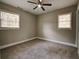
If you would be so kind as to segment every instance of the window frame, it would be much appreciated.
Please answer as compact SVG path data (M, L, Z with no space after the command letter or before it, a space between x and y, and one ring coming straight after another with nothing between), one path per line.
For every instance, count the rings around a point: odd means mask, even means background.
M8 30L10 29L13 30L11 29L15 30L13 29L18 30L20 27L20 15L17 13L11 11L3 10L5 9L0 9L0 13L3 12L9 13L17 15L19 15L19 27L1 27L1 13L0 16L0 30Z
M58 14L58 29L63 29L72 30L72 12L67 12L69 13ZM70 28L64 28L66 27L60 28L59 25L59 16L66 15L66 14L70 14Z

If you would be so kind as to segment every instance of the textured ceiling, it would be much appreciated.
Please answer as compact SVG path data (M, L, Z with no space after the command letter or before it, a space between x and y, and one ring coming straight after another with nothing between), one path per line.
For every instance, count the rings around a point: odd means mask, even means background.
M52 11L58 9L70 6L76 4L77 4L77 0L43 0L43 3L52 3L52 6L50 7L45 6L44 9L45 7L46 11L42 11L42 9L40 8L38 8L35 10L32 9L36 6L34 4L28 3L26 2L29 1L37 2L37 0L0 0L2 2L16 7L19 7L31 13L39 15L37 14L40 14Z

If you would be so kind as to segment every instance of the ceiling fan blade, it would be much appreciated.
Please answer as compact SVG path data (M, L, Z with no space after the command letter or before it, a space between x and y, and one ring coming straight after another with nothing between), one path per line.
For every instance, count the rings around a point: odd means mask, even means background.
M43 6L52 6L52 4L43 4Z
M32 8L35 9L39 6L34 7L36 8Z
M42 1L40 0L38 0L38 4L41 4Z
M26 1L29 3L37 4L37 3L30 1Z
M43 11L45 11L44 7L41 7Z
M37 0L40 2L42 2L42 0Z

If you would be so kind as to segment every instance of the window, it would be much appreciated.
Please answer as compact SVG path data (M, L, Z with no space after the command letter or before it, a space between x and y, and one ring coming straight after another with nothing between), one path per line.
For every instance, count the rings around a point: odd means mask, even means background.
M58 28L71 28L71 13L66 13L68 14L63 14L58 16Z
M19 15L17 14L13 14L1 11L0 13L1 17L0 15L1 20L0 18L1 22L0 25L1 23L0 27L5 28L19 28Z

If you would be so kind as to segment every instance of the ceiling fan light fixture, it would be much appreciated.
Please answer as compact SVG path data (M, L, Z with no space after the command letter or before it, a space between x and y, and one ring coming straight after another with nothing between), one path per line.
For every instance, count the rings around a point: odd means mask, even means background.
M44 12L45 10L46 9L42 6L53 6L51 5L53 4L49 3L44 4L43 1L44 0L38 0L37 4L36 2L28 1L26 2L31 3L37 5L32 9L36 10L34 9L41 8Z
M39 1L42 2L42 0Z
M38 4L38 7L41 8L41 6L42 5Z

